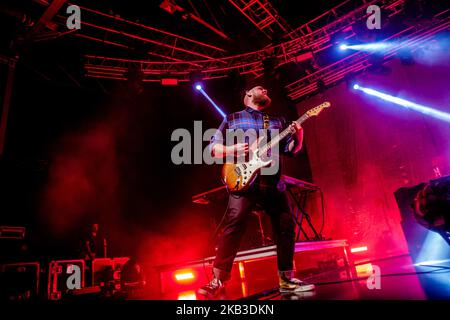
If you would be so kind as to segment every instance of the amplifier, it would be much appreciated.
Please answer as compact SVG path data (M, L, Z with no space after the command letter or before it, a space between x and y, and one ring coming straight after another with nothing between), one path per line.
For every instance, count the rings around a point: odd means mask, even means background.
M19 261L24 261L28 260L26 256L26 252L27 248L25 241L25 227L5 226L0 226L0 263L11 263Z
M0 226L0 238L3 239L12 239L23 240L25 237L25 230L27 230L23 227L7 226Z
M13 263L0 265L0 300L26 300L36 298L39 293L39 287L40 265L38 262L25 262L21 263Z
M85 261L80 259L78 260L63 260L53 261L49 262L47 295L49 300L58 300L62 298L62 296L74 290L84 288L85 284Z

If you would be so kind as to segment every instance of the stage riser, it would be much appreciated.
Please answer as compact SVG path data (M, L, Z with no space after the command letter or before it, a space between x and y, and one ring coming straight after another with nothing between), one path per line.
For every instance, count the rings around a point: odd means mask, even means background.
M231 279L227 284L227 290L234 292L242 297L249 296L278 286L278 273L276 251L260 249L246 251L244 256L240 251L232 269ZM326 244L322 247L319 241L307 247L314 250L307 250L306 244L302 242L303 250L297 249L294 256L294 263L296 274L304 279L308 279L324 281L332 281L351 278L356 272L350 267L351 263L348 256L349 251L344 240L341 245L333 247ZM174 267L168 267L159 271L160 275L161 299L194 298L195 290L206 283L212 275L212 258L208 259L204 264L198 261ZM177 276L189 278L184 280L177 280Z

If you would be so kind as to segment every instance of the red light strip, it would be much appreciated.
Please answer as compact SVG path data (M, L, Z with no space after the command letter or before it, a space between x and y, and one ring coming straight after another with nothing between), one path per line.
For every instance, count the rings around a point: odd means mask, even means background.
M353 253L367 251L368 249L368 247L366 246L363 246L359 247L351 248L351 252Z
M181 273L175 274L175 277L177 281L180 281L191 280L195 278L193 273L191 272L185 272Z

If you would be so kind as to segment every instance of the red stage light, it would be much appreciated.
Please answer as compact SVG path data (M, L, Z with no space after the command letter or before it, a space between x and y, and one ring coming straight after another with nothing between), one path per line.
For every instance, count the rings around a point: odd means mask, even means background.
M187 282L193 282L191 281L195 280L195 275L193 271L194 270L179 270L175 272L174 276L177 282L182 282L186 283Z
M247 286L245 277L245 273L244 262L239 262L238 267L239 267L239 271L241 282L241 288L243 297L246 297L248 294Z
M308 60L313 58L313 55L311 51L306 51L308 52L303 52L298 54L295 58L295 60L297 63Z
M161 84L164 85L178 85L178 79L172 78L164 78L162 79L161 80Z
M177 300L197 300L196 294L195 291L191 290L192 291L187 291L179 293L178 296Z
M243 262L239 262L239 271L241 280L245 280L245 275L244 264Z
M356 265L355 267L358 279L359 278L360 278L372 275L373 271L373 267L371 263L366 263L368 264Z
M354 253L366 251L368 250L368 247L366 246L363 246L359 247L351 248L351 253Z
M161 8L171 14L173 14L177 11L179 7L175 4L168 0L164 0L160 5L160 9Z
M245 281L242 281L241 284L242 295L243 297L247 297L248 295L247 285L246 285Z

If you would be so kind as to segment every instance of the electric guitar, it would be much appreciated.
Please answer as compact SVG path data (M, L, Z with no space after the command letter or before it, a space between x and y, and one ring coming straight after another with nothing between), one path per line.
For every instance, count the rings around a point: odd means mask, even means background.
M222 180L230 192L241 192L246 190L250 187L262 168L269 166L272 161L270 160L265 160L260 157L267 154L268 150L277 144L283 139L291 135L295 132L295 128L292 126L288 126L288 127L264 145L249 151L250 157L248 162L238 163L239 164L231 163L225 163L222 169ZM331 106L330 102L324 102L308 111L295 121L300 125L309 118L313 116L317 116L322 110Z

